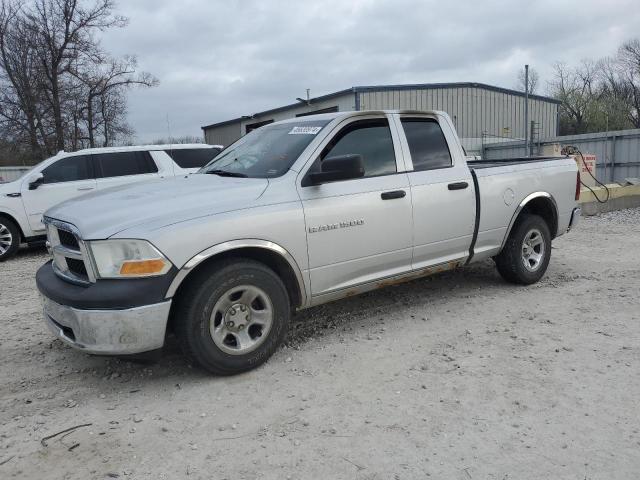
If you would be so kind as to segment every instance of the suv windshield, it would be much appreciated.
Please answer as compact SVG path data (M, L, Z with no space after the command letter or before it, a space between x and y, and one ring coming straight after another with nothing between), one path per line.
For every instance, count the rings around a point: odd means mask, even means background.
M330 120L315 120L304 122L296 122L266 125L251 132L230 146L198 172L233 176L259 178L274 178L283 175L293 164L307 146Z

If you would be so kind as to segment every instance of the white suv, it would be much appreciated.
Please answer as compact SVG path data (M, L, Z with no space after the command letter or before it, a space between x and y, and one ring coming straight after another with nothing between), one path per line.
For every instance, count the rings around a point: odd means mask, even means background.
M42 221L42 212L64 201L90 192L116 186L148 180L170 178L195 172L210 161L222 150L222 146L198 144L117 147L87 149L71 153L62 152L40 163L16 181L0 184L0 262L14 255L21 242L31 244L42 242L45 237L45 227Z

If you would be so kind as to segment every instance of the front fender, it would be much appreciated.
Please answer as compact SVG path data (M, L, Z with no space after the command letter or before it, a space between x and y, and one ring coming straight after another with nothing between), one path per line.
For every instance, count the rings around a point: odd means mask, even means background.
M277 254L288 263L295 275L301 297L302 305L306 305L307 299L307 290L302 273L295 259L286 249L274 242L258 239L242 239L224 242L208 248L200 252L187 261L177 274L168 289L165 297L168 299L173 297L181 284L194 269L203 262L217 255L234 250L240 250L246 248L255 248L267 250Z

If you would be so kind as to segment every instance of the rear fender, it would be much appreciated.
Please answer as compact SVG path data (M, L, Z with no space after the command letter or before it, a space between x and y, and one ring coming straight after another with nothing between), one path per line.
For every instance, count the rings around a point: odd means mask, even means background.
M552 238L557 237L558 213L558 209L557 204L552 195L547 192L534 192L525 197L520 203L513 214L502 242L500 249L501 251L504 246L516 221L529 204L530 207L535 200L541 199L548 205L552 213L552 218L545 218L549 224Z

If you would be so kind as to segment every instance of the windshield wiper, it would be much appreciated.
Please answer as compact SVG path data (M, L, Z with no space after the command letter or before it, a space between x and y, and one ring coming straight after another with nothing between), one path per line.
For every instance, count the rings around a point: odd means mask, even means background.
M226 177L249 178L246 174L218 169L212 169L214 170L209 170L204 173L208 174L212 174L225 177Z

